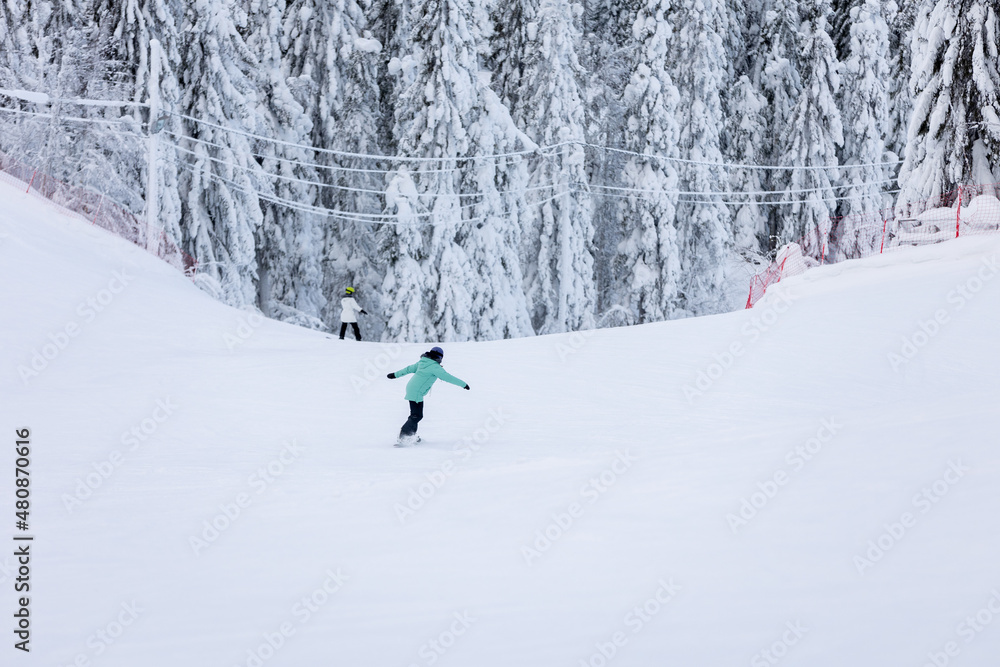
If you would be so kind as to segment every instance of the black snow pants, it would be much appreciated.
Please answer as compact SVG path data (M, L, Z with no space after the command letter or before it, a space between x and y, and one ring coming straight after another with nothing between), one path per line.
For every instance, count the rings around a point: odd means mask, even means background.
M400 435L402 437L412 436L416 433L419 421L423 418L423 410L424 402L419 402L409 401L410 407L410 414L408 419L401 428Z
M357 322L350 323L352 327L356 340L361 341L361 336L360 331ZM349 323L344 322L341 325L339 338L344 339L348 324Z

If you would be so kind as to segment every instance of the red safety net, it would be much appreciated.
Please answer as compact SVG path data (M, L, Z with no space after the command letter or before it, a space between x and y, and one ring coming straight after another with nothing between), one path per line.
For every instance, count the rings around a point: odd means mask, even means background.
M765 294L768 287L791 275L795 275L812 266L880 254L901 247L927 245L966 235L997 233L1000 229L1000 183L976 185L964 185L937 197L883 210L868 216L845 216L831 219L829 238L810 254L805 248L817 247L816 242L806 243L819 237L817 231L805 236L797 242L783 246L772 263L764 271L752 277L746 308L750 308Z
M191 277L196 273L197 262L185 252L159 227L150 227L146 222L102 194L82 187L70 185L51 177L0 151L0 180L22 189L28 194L51 203L84 220L131 242L155 255Z

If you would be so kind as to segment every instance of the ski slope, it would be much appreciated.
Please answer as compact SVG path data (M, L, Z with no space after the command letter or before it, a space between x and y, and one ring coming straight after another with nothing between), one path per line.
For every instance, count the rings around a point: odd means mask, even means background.
M256 317L213 301L176 271L127 243L0 184L0 345L4 443L0 482L0 611L5 619L2 665L133 667L646 666L993 666L1000 652L1000 459L996 424L1000 394L998 238L972 237L812 270L778 285L751 311L637 327L486 343L444 344L446 369L471 384L471 392L438 382L428 399L418 447L391 447L406 412L403 381L384 376L412 362L430 345L358 344ZM14 535L31 534L30 654L14 649ZM15 530L14 429L30 428L31 511L29 533Z

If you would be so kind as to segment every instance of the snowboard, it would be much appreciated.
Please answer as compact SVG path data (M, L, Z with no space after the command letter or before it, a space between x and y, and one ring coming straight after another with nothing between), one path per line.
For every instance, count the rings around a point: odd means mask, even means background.
M404 447L411 446L417 444L421 442L421 437L419 436L409 438L405 439L400 439L393 445L396 447Z

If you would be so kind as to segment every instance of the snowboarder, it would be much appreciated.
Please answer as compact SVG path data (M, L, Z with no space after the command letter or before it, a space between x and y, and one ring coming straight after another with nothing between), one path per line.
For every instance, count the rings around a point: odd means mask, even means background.
M341 325L339 339L344 340L348 324L352 326L353 332L357 341L361 341L361 336L357 320L357 313L368 314L359 305L354 297L355 291L354 287L347 287L345 291L345 295L342 299Z
M409 401L410 409L409 417L402 427L396 445L401 446L418 442L419 438L416 434L418 422L423 418L423 402L424 398L436 380L441 379L469 391L469 384L446 372L441 364L445 352L439 347L435 347L423 354L417 362L398 371L387 375L388 379L392 379L413 373L414 377L407 382L405 399Z

